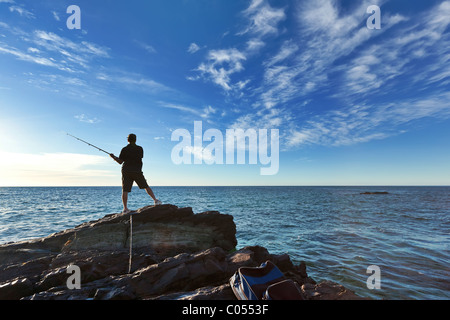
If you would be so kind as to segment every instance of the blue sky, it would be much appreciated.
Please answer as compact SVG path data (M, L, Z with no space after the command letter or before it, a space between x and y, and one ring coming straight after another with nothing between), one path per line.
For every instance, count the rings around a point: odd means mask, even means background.
M0 186L23 186L120 185L120 168L107 156L67 136L68 132L118 155L129 133L134 132L145 151L144 172L150 185L450 185L450 1L405 1L401 0L339 1L248 0L236 1L214 0L90 1L34 1L0 0ZM279 172L274 176L260 176L260 165L174 165L170 153L177 143L171 140L172 131L181 128L193 132L195 121L202 121L204 129L213 128L225 132L229 128L278 129L280 134ZM81 10L81 30L68 29L66 8L75 3ZM367 29L366 20L371 16L366 11L371 4L381 7L381 30Z

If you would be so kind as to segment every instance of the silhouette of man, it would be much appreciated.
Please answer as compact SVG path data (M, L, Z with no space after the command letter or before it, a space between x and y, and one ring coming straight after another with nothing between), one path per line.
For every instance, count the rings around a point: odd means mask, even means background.
M140 189L145 189L147 193L154 201L155 205L159 205L162 203L155 196L152 190L148 185L146 180L142 172L143 147L136 145L137 138L135 134L129 134L127 138L128 145L121 150L119 157L117 157L113 154L110 154L111 158L115 160L118 164L122 165L122 200L124 209L122 213L127 213L132 212L127 208L128 194L130 192L134 181Z

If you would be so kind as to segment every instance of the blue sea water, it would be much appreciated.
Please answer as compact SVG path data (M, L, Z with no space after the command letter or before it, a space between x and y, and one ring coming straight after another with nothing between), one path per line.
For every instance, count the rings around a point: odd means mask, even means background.
M192 207L195 213L212 210L232 215L237 226L238 248L249 245L262 245L275 254L288 253L295 263L306 261L308 274L317 281L330 280L337 282L363 296L378 299L450 299L450 187L153 187L155 194L165 203L169 203L182 207ZM0 188L0 244L45 236L109 214L121 212L121 187L37 187L33 188ZM129 208L136 209L153 203L147 194L135 187L129 198ZM381 289L367 289L367 280L371 273L367 273L367 268L372 265L378 265L381 271ZM383 195L360 195L367 191L388 191Z

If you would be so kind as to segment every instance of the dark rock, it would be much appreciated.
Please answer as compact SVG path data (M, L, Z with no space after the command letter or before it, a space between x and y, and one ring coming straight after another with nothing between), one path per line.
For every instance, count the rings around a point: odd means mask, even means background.
M17 300L22 297L30 295L33 291L33 286L30 280L26 278L19 279L15 279L10 282L5 282L7 283L0 284L0 300Z
M93 300L134 300L136 297L132 291L128 287L124 286L125 287L114 288L108 289L110 288L102 288L97 290L94 296Z
M21 277L29 278L31 280L38 278L41 272L47 268L56 255L46 256L22 263L18 263L1 267L0 268L0 284L9 280Z
M235 236L236 228L232 216L221 214L217 212L207 212L199 214L194 214L191 208L179 208L170 204L166 205L145 207L137 210L137 214L133 215L133 248L136 252L168 256L177 254L181 252L194 252L218 246L228 251L234 249L237 243ZM129 245L130 215L116 214L107 216L98 220L84 223L77 227L53 234L44 238L4 245L0 245L0 260L2 265L12 264L35 260L44 256L50 256L59 254L63 252L95 250L114 251L127 250Z
M316 285L312 284L304 284L301 288L304 295L308 300L364 300L364 298L359 297L353 292L338 284L331 281L324 281Z
M73 228L40 239L0 245L0 300L131 300L136 299L179 300L225 300L236 299L228 282L231 276L241 267L256 267L268 260L274 262L286 276L302 286L302 292L307 299L353 299L358 297L340 285L329 282L317 284L307 275L305 262L295 266L288 255L271 255L265 247L252 246L233 251L236 245L236 227L231 216L214 211L194 214L191 208L181 208L171 205L140 208L132 218L133 222L131 272L129 270L130 216L120 214L108 215L101 219L85 223ZM66 270L71 264L80 267L81 289L70 289L66 286L69 275Z
M184 253L167 259L162 262L137 271L131 276L130 283L139 298L145 298L160 295L166 292L181 291L189 291L213 283L222 283L226 281L229 274L226 261L226 255L222 248L216 247L194 254L188 254Z
M230 284L226 283L226 284L219 286L214 287L214 286L203 287L193 291L185 292L181 292L158 296L149 300L235 300L236 298L231 288Z

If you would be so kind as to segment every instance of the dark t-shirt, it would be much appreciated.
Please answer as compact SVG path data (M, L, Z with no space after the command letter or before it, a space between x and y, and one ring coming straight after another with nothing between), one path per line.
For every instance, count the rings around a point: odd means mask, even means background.
M142 162L143 154L143 148L134 144L129 144L121 150L119 158L124 161L122 168L122 172L142 172L142 168L143 164Z

